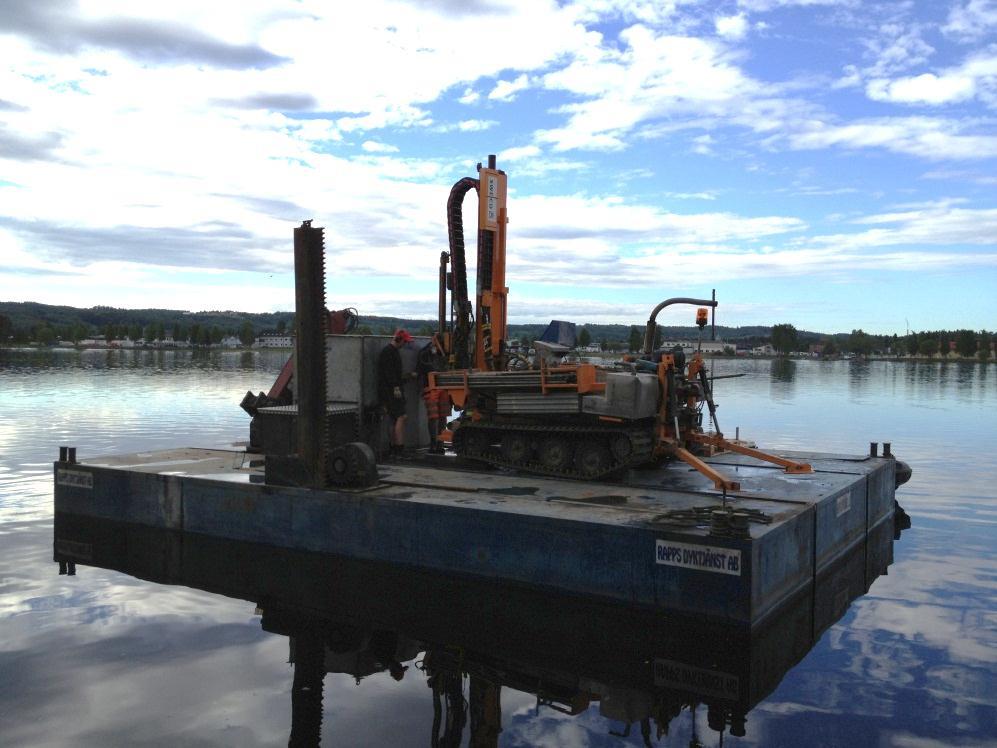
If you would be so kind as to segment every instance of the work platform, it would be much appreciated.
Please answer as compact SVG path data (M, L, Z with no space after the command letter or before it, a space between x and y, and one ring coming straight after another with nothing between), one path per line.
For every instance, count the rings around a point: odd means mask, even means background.
M517 583L590 598L612 600L643 608L700 615L756 626L807 589L839 559L864 549L869 576L877 574L883 563L867 540L872 531L893 520L896 463L893 458L795 452L780 455L812 464L813 474L792 475L749 457L722 454L706 461L739 479L742 490L723 497L704 476L679 463L648 471L634 471L617 483L586 483L496 471L471 470L449 457L378 466L378 484L362 490L290 488L263 484L262 456L240 451L176 449L55 463L55 509L58 513L130 523L211 537L434 570L457 575ZM744 530L728 527L724 506L736 511Z

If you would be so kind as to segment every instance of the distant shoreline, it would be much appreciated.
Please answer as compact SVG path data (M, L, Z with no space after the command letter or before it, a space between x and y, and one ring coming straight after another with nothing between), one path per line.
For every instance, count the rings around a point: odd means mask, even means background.
M230 352L249 353L270 351L292 353L294 347L284 347L270 346L266 347L174 346L136 346L132 347L110 346L65 346L22 343L14 345L0 345L0 350L23 351L54 351L79 352L86 351L179 352L183 351L196 352ZM982 364L997 363L994 359L981 360L976 357L940 356L871 356L850 359L842 357L817 358L806 355L788 356L761 354L733 356L716 353L703 352L704 358L712 360L729 360L734 361L745 360L837 362L865 363L875 361L905 362L966 363ZM620 358L625 352L592 352L582 358Z
M72 346L46 345L27 343L20 343L13 345L0 345L0 350L53 351L77 352L84 351L120 351L124 352L159 351L168 351L179 352L183 351L198 352L247 352L276 351L289 352L293 351L293 347L278 347L274 346L262 347L243 346L237 347L226 347L213 345L203 346L150 346L146 345L126 347L118 346Z

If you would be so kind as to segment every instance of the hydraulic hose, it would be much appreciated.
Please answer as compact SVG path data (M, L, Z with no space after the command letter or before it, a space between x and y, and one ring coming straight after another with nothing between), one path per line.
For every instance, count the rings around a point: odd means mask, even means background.
M462 204L464 197L469 190L479 188L479 180L468 176L457 181L452 187L447 204L447 212L450 258L453 276L453 293L455 312L455 328L453 332L453 344L451 353L455 355L456 368L467 368L470 363L469 346L472 312L468 295L466 262L462 213Z

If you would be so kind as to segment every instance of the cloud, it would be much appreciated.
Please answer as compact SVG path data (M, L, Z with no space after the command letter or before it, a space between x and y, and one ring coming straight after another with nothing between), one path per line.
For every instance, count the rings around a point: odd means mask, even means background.
M703 134L692 139L693 143L693 151L701 155L711 155L713 152L712 147L716 140L710 134Z
M716 200L717 196L716 192L695 192L691 193L687 192L665 192L664 195L674 199L688 200L692 199L697 200Z
M912 155L931 160L948 159L979 159L997 156L997 136L965 132L968 124L953 120L922 117L870 118L846 124L826 124L817 120L807 123L805 128L786 136L791 147L800 150L838 146L849 148L880 148L897 153Z
M941 29L944 34L963 42L971 42L982 38L997 28L997 4L992 0L968 0L968 2L956 3L950 10L946 24Z
M449 186L490 151L513 167L509 262L516 281L570 285L563 297L604 286L650 289L664 277L789 278L822 271L846 278L857 270L993 267L991 246L966 240L959 248L942 242L993 229L991 216L949 213L975 204L892 208L893 222L845 223L862 208L859 197L843 197L827 208L811 196L794 203L785 196L819 192L793 183L805 164L822 193L844 195L852 177L828 177L831 168L866 169L885 193L910 188L920 201L939 188L983 202L997 141L983 106L992 104L987 47L937 66L929 28L869 21L878 45L850 38L831 55L807 57L797 78L778 80L784 69L748 46L760 12L781 35L779 44L807 46L816 32L837 33L858 14L793 10L793 3L758 0L724 6L726 19L745 18L743 43L738 23L674 2L478 3L467 13L449 12L447 4L393 3L389 22L378 0L352 7L348 18L309 5L310 15L239 4L239 14L199 0L177 0L168 5L121 5L148 26L174 33L182 23L224 46L255 46L285 61L278 66L245 67L197 62L178 54L160 64L93 41L93 28L121 23L102 4L11 4L19 30L2 32L12 63L0 71L0 151L4 180L21 188L0 190L0 254L20 268L50 267L61 273L84 273L88 283L36 283L49 297L139 299L157 292L170 299L237 298L236 282L253 289L250 304L290 303L290 229L305 217L325 226L336 278L353 294L386 281L385 298L402 288L425 286L430 315ZM944 185L916 179L921 170L893 153L932 161L973 160L976 178ZM889 110L885 105L961 107L949 116L869 116ZM528 87L532 93L495 121L456 103L477 103L492 111ZM55 15L51 47L35 40L42 27L24 31L25 21ZM478 30L484 26L503 55L482 55ZM971 98L945 87L958 75L974 81ZM281 282L267 299L262 286L273 273ZM834 71L845 71L841 89L828 90ZM27 287L22 273L0 291ZM935 222L939 239L917 244ZM883 98L874 105L859 95L865 88ZM792 24L805 17L806 40ZM779 153L828 149L841 153ZM927 219L905 214L934 210Z
M503 102L509 102L515 99L516 95L521 91L529 87L529 79L525 72L512 81L500 80L488 95L488 99Z
M216 99L215 103L221 106L243 109L267 109L287 111L299 111L317 108L318 102L313 95L304 93L261 93L234 99Z
M57 0L45 4L27 0L9 0L5 5L3 31L23 36L43 49L62 54L74 54L85 48L99 48L117 51L140 62L158 64L201 64L233 69L268 68L284 63L288 60L253 44L235 44L219 40L191 27L165 21L130 18L110 18L92 19L81 17L78 5L68 0Z
M315 214L314 209L306 208L297 203L287 200L257 197L237 194L212 193L212 196L226 198L241 203L255 212L284 221L293 221L302 220Z
M399 149L395 146L388 144L380 143L372 140L363 141L361 148L366 152L373 153L388 153L397 152Z
M925 63L935 52L934 48L922 39L922 29L918 26L909 27L899 23L893 22L883 24L876 29L877 36L865 41L869 54L875 58L874 64L866 72L873 77L884 77L904 71Z
M722 37L735 40L741 39L746 35L748 28L748 22L745 15L743 13L732 16L721 16L716 18L714 23L717 34Z
M251 269L257 264L256 251L266 247L251 231L237 225L223 222L183 228L164 226L137 226L83 227L57 224L47 221L0 217L0 227L22 237L37 255L63 259L79 267L102 261L130 262L183 267L205 266L214 268Z
M831 245L843 248L862 248L899 245L935 245L950 246L969 245L997 247L997 209L975 209L958 207L946 201L913 206L915 209L866 216L852 221L857 225L877 227L868 230L854 233L815 237L811 240L813 244ZM997 255L991 254L986 262L997 263Z
M4 273L34 277L35 276L61 276L78 277L81 273L40 267L26 266L8 266L4 266Z
M560 110L569 117L564 127L537 131L538 142L551 143L557 151L577 149L618 150L626 147L626 136L643 123L663 121L666 128L693 126L731 115L763 127L769 118L759 110L766 108L779 109L781 105L766 98L766 87L746 76L737 65L733 54L712 40L661 34L640 25L623 30L619 36L623 48L607 44L589 48L568 65L545 75L542 80L545 88L582 97L583 101L564 105ZM653 124L643 134L662 134Z
M910 104L915 103L936 105L963 101L972 97L975 92L974 82L971 78L952 76L939 77L930 72L916 76L892 80L876 79L867 83L866 92L872 100Z
M495 126L499 123L494 120L469 119L471 120L463 120L458 123L457 129L463 132L474 132L486 130Z
M456 122L452 122L436 124L431 128L433 132L439 132L443 133L454 132L478 132L487 130L492 128L499 124L497 120L469 119Z
M981 185L992 186L997 186L997 176L983 174L979 172L964 170L940 169L937 169L926 172L920 176L923 179L952 180L963 183L968 182Z
M50 132L33 135L25 135L9 131L3 127L4 123L0 122L0 159L10 159L20 161L45 161L59 159L56 153L63 141L63 137L60 133Z
M738 7L751 12L766 12L789 7L808 7L831 6L854 7L859 4L860 0L738 0Z
M866 93L871 99L896 103L938 105L956 103L979 97L992 104L997 104L997 52L991 51L971 56L962 65L942 70L939 74L929 73L893 79L873 79L867 84Z

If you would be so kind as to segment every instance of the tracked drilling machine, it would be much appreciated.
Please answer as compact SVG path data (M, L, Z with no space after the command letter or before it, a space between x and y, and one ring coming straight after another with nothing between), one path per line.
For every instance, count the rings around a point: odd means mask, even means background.
M451 425L453 451L476 460L550 476L593 480L621 474L627 469L670 458L683 460L708 477L719 490L739 490L739 484L700 458L727 449L773 463L792 473L812 472L810 466L768 454L725 438L719 428L710 379L699 350L687 361L681 350L653 351L658 312L672 304L699 305L696 321L702 335L710 308L716 309L716 299L671 298L654 307L647 324L642 356L606 365L583 364L561 365L555 356L541 355L528 370L509 370L505 344L508 290L505 286L506 229L506 176L490 155L487 168L479 167L479 179L463 178L452 187L447 207L449 250L441 255L440 271L438 337L448 364L447 370L429 374L430 388L446 391L462 413ZM469 302L462 216L462 198L473 189L479 192L476 303ZM703 430L703 407L707 408L714 431ZM446 320L448 290L450 319ZM554 345L546 353L559 353Z

